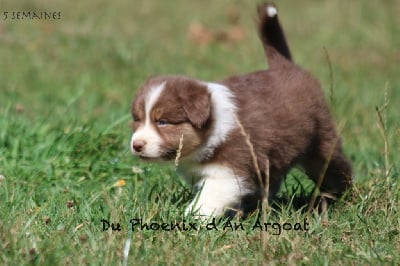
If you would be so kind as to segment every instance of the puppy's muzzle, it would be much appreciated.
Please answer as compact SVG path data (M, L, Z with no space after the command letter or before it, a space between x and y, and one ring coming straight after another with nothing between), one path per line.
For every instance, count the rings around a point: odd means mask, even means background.
M134 142L133 140L132 147L134 151L140 153L138 152L142 152L146 144L146 142L142 140L135 140Z

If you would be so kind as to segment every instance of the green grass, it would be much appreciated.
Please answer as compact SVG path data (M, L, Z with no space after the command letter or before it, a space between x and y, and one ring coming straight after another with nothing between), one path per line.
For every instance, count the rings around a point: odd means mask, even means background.
M35 10L61 11L61 19L56 21L0 20L0 174L5 178L0 181L0 265L67 265L92 264L119 265L124 262L124 248L127 240L131 239L128 264L186 264L191 265L258 264L379 264L396 265L400 264L399 164L400 116L398 112L400 97L399 65L400 61L400 1L380 1L276 1L295 60L320 78L328 99L333 85L331 108L338 125L344 125L342 132L346 152L353 162L356 177L354 189L347 198L330 208L327 219L305 214L287 204L267 213L268 222L283 224L301 222L308 217L309 231L284 231L278 236L270 229L266 234L252 228L258 218L256 213L243 222L243 230L223 230L224 220L216 230L185 231L139 230L130 235L130 218L142 218L144 222L196 222L182 216L191 196L191 190L175 172L173 164L146 164L131 156L128 148L131 131L129 113L131 97L147 76L166 73L183 74L206 80L218 80L235 73L243 73L267 67L266 62L254 28L255 6L259 1L155 1L49 1L4 1L0 2L0 17L4 11ZM212 29L223 31L230 27L227 13L234 7L240 14L239 24L246 32L245 39L235 42L215 42L201 46L188 39L188 25L197 21ZM301 179L301 174L292 171L286 187L282 188L281 195L289 197L297 191L294 180ZM102 218L122 225L122 231L102 231ZM380 128L376 106L382 107L383 124L388 150ZM331 81L328 59L324 47L329 55L333 77ZM125 186L117 186L119 180L126 180Z

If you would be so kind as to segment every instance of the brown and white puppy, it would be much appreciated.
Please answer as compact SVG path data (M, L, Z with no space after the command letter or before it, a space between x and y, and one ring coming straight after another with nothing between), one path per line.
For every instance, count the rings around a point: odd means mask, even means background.
M207 82L181 76L162 76L151 78L139 89L132 105L132 113L134 121L134 131L131 141L132 153L143 159L174 160L180 149L180 161L178 171L192 184L198 189L197 195L187 208L186 213L194 213L207 217L221 215L231 210L249 211L255 209L262 196L265 179L269 176L269 197L272 198L277 192L286 173L294 166L301 166L309 177L316 182L323 175L320 190L340 196L352 185L351 165L343 153L340 138L337 133L322 91L319 82L310 74L294 64L278 19L276 9L273 5L265 4L259 7L259 34L264 46L269 64L269 69L228 78L218 83ZM252 144L246 142L246 135Z

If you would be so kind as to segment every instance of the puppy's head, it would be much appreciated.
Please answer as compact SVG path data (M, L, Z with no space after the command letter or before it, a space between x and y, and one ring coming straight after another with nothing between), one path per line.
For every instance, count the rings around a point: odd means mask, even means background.
M149 80L140 88L132 104L133 128L134 132L131 139L131 150L134 155L139 156L143 159L156 159L169 160L175 158L179 148L182 156L188 155L199 147L203 142L210 128L211 114L211 96L206 85L196 80L180 77L157 77ZM180 149L181 137L182 139L182 148Z

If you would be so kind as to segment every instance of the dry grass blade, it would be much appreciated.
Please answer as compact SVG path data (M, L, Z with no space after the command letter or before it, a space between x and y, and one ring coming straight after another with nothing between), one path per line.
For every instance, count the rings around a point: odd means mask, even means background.
M269 201L268 203L269 195L269 184L270 178L269 165L269 161L267 158L266 163L266 167L265 174L266 178L264 188L262 206L262 216L264 225L266 222L267 224L267 211L269 208ZM262 244L263 253L265 254L267 251L267 235L266 231L262 230L261 232Z
M333 72L332 65L328 50L324 46L324 51L326 56L327 64L328 62L329 71L330 87L329 85L330 98L330 102L333 103L334 101L334 91Z
M179 160L181 156L181 152L183 148L183 136L184 138L183 133L180 138L179 146L177 152L175 159L175 168L176 170L179 165Z
M385 90L385 100L384 105L380 107L376 107L376 112L378 116L378 125L379 129L384 141L384 151L385 171L385 177L388 178L390 174L390 170L389 147L389 143L387 133L387 108L389 103L388 94L389 86L387 83Z
M250 139L250 137L246 132L242 124L236 115L235 120L240 129L240 131L244 138L249 149L251 155L258 179L259 183L263 188L262 195L261 209L262 213L262 218L264 225L267 221L267 211L269 207L268 196L269 198L269 189L270 173L269 168L270 168L268 159L266 160L265 171L265 182L263 180L256 153L255 152L254 147ZM263 254L267 254L267 245L268 247L267 238L267 234L266 230L261 230L261 243Z
M246 142L246 144L249 148L249 149L253 162L260 185L263 185L264 182L263 182L261 173L257 158L257 156L256 156L253 144L251 142L250 137L246 132L242 124L236 115L235 118L236 122L239 127L241 133L244 137Z
M132 234L133 236L133 231L131 230L129 230L128 234L128 238L126 240L123 252L123 264L121 265L126 266L127 264L128 258L131 244Z

